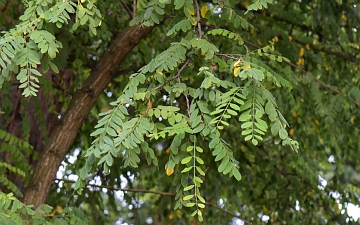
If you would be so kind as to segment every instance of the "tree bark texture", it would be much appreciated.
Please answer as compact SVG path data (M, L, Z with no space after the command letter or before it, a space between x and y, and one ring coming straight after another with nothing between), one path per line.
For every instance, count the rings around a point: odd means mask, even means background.
M42 152L29 184L24 194L24 204L32 204L36 207L44 203L47 197L59 166L72 145L80 128L91 109L100 95L111 80L115 71L128 54L138 43L142 39L154 28L152 27L142 27L140 25L126 28L116 39L108 50L101 58L96 69L90 75L85 81L82 87L75 92L67 109L52 132L43 152Z

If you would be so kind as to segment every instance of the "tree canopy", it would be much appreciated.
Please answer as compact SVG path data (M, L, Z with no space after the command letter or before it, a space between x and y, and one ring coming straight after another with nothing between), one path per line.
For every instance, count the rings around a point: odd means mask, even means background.
M132 0L108 1L0 0L0 177L0 220L2 224L293 224L354 224L358 222L348 212L349 206L359 205L360 189L360 110L360 34L360 3L355 0L297 0L248 0L244 1L224 0Z

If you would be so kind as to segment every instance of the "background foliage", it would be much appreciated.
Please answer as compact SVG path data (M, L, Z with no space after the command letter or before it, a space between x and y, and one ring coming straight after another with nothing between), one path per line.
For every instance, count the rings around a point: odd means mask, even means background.
M359 204L360 185L359 162L359 117L360 96L359 81L359 44L360 4L356 1L286 1L259 0L255 1L198 1L194 0L116 1L4 1L0 2L0 27L3 32L0 41L0 148L2 160L0 164L1 197L0 220L10 224L81 224L122 224L236 224L240 222L256 224L335 224L356 223L347 211L349 204ZM56 138L52 137L74 108L92 104L85 100L73 107L72 103L79 92L93 93L86 86L91 76L107 66L112 78L87 114L65 157L59 156L62 162L56 181L51 182L54 177L45 177L53 184L45 202L54 208L44 205L33 208L27 197L38 170L50 170L51 165L46 164L48 148ZM101 61L111 53L111 48L121 35L136 47L117 65ZM128 30L139 26L155 28L135 46L135 36L126 36ZM25 204L15 199L12 192L21 200L24 193ZM57 150L50 149L48 154L57 155ZM75 121L82 115L74 115L71 119Z

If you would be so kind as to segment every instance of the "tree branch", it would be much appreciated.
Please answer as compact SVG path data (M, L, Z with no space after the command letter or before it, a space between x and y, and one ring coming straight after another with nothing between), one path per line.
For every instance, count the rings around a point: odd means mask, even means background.
M176 193L165 192L152 190L140 189L120 188L115 187L106 185L86 184L86 186L89 186L99 188L105 188L111 190L120 191L124 191L138 193L144 193L157 194L163 196L175 197ZM241 220L245 222L243 223L252 224L250 221L244 219L235 213L227 210L219 206L209 202L205 202L204 204L212 207L222 211L234 217L241 219ZM53 179L56 181L61 181L69 183L75 183L77 182L72 180L66 179Z
M320 39L324 39L324 34L320 33L319 29L314 29L304 24L301 24L290 21L288 19L280 17L272 12L268 11L251 11L254 13L264 15L269 18L273 19L276 21L280 21L285 23L288 24L294 25L305 31L311 32L318 35ZM299 44L304 45L309 44L310 47L315 50L321 51L330 55L333 55L348 61L353 62L360 64L360 63L357 59L350 55L339 52L334 51L323 47L319 47L314 45L294 38L294 41ZM241 4L237 4L238 8L245 11L247 9Z
M163 84L161 84L154 89L157 90L161 88L165 85L173 80L174 80L180 77L181 72L184 70L189 63L190 61L190 59L187 59L187 60L179 70L177 74L177 75L174 76L165 81Z
M129 15L130 19L134 19L134 16L131 11L127 5L124 0L120 0L122 4L126 10Z
M320 47L312 44L313 43L309 43L296 39L297 38L293 38L293 39L295 42L304 46L309 45L309 47L315 50L323 52L327 54L336 56L345 60L356 63L356 64L360 64L360 63L357 59L352 57L352 56L331 50L324 47Z
M198 28L199 38L202 38L203 34L201 29L201 25L200 20L201 20L200 16L200 12L198 2L197 0L193 1L195 2L196 11L197 19L197 24Z
M137 44L144 37L154 28L152 27L144 27L137 25L126 29L116 38L111 46L108 50L101 58L96 68L85 81L82 87L75 92L66 111L53 131L44 149L41 154L28 187L24 194L24 204L32 204L36 207L44 203L48 195L50 188L59 166L73 143L79 130L88 114L100 95L107 86L117 69L119 64L124 61L127 55Z

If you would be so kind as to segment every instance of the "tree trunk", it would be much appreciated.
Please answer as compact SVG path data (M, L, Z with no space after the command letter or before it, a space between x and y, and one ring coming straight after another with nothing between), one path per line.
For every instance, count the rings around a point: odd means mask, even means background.
M115 39L108 51L104 54L99 62L97 67L86 80L81 88L77 90L73 96L68 108L52 132L43 152L42 152L30 182L24 194L24 204L32 204L36 207L44 203L47 197L59 166L72 145L75 139L79 129L98 98L110 81L119 64L125 59L127 55L137 44L144 37L154 28L152 27L142 27L139 25L125 29L119 37Z

